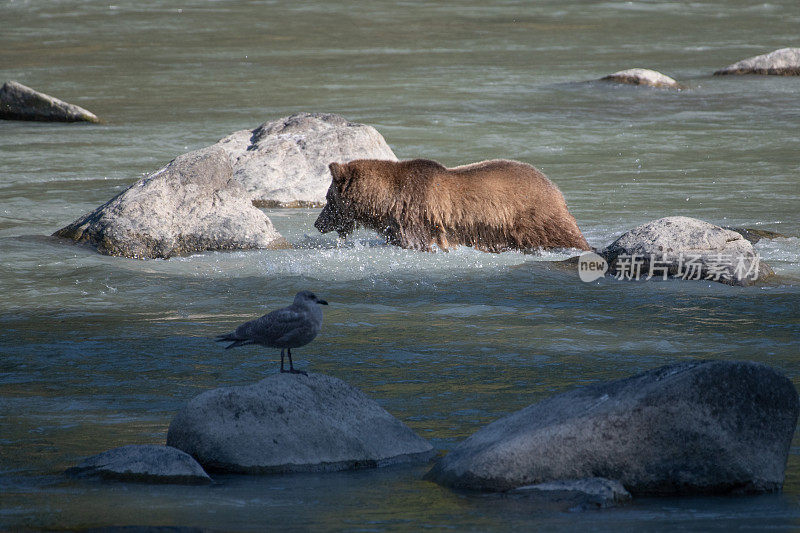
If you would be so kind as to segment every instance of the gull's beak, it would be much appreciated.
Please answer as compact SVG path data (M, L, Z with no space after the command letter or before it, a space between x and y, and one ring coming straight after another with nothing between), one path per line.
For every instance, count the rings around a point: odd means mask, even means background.
M323 305L328 305L328 302L325 300L318 300L320 299L316 300L317 303Z

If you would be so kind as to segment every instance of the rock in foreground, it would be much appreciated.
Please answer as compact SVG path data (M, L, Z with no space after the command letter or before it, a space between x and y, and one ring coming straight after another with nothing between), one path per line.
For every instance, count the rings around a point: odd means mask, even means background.
M373 467L414 460L427 460L433 453L431 445L361 392L338 379L320 374L299 375L286 373L273 375L253 385L214 389L195 397L176 415L169 428L167 443L190 454L209 470L245 473L278 473L308 471L325 471Z
M158 445L129 445L110 450L88 458L75 467L68 469L66 473L71 476L155 483L199 484L210 483L211 479L199 464L189 455L173 447Z
M639 226L627 232L599 253L608 263L608 274L621 279L644 279L674 277L690 280L709 280L734 285L751 285L754 281L771 276L773 271L760 260L751 243L739 233L700 220L687 217L676 216L663 218Z
M661 88L670 88L679 89L683 87L674 79L659 72L648 69L635 68L619 71L604 77L600 80L633 85L637 85Z
M715 72L714 75L741 75L745 74L768 75L778 75L787 76L800 75L800 48L782 48L774 51L770 53L749 58L737 62Z
M388 159L396 161L396 157L379 132L370 126L350 122L338 115L317 113L300 113L262 124L253 130L244 130L234 133L218 142L216 146L223 148L230 155L236 179L243 185L254 205L261 207L297 207L320 206L325 203L325 196L331 181L328 166L331 162L344 162L356 159Z
M63 122L99 122L98 117L87 110L32 89L15 81L8 81L0 89L0 119Z
M514 490L513 494L526 495L536 500L558 504L569 509L576 510L613 507L619 504L631 500L631 495L618 481L601 478L588 478L575 480L561 480L520 487Z
M233 178L233 171L227 154L220 148L210 147L179 156L164 168L142 179L97 209L58 231L54 235L93 245L102 254L138 258L166 258L209 250L229 250L285 247L286 243L263 212L253 206L241 186Z
M625 379L578 388L542 401L487 425L460 444L436 464L426 477L444 485L460 488L500 491L551 481L599 477L620 481L632 495L652 495L778 491L782 487L786 462L798 415L798 395L791 381L765 365L747 362L691 361L670 365Z

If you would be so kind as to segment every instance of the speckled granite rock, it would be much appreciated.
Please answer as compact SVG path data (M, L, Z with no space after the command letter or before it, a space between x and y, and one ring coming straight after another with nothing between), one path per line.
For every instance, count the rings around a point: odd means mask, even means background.
M165 258L210 250L234 250L264 248L279 248L289 246L275 229L267 216L253 205L239 183L233 177L233 172L227 153L218 147L210 147L179 156L165 167L142 179L97 209L58 231L54 235L95 246L99 253L134 258Z
M320 206L325 203L325 196L331 181L328 166L330 162L344 162L356 159L387 159L397 161L396 157L379 132L371 126L350 122L339 115L319 113L300 113L265 123L252 130L237 131L216 143L230 155L236 180L241 183L256 206L264 207L295 207Z
M690 217L674 216L655 220L639 226L625 233L599 253L609 264L608 274L623 279L635 279L675 277L691 280L709 280L734 285L748 285L759 279L765 279L773 274L771 269L761 261L751 243L739 233Z

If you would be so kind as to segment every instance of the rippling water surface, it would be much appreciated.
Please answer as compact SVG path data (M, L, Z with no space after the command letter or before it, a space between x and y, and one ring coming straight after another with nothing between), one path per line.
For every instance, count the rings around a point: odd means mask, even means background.
M163 442L171 416L190 398L208 388L253 382L276 370L276 354L255 347L224 352L208 338L289 301L297 290L310 288L331 302L319 339L296 353L300 368L337 376L362 389L444 452L496 417L573 386L623 376L685 358L749 359L771 364L800 384L800 78L709 76L734 60L799 44L800 9L795 0L769 2L417 2L121 1L117 2L0 0L0 82L11 78L89 109L105 119L99 126L0 122L0 529L81 528L109 525L183 525L225 530L340 528L357 530L436 529L726 530L736 527L795 529L800 521L800 459L793 447L784 494L742 498L642 499L622 508L590 513L551 513L510 498L455 493L419 479L428 466L318 475L222 477L212 488L75 482L60 473L81 458L121 444ZM315 210L266 210L295 249L205 254L168 260L140 261L107 257L45 237L179 154L214 142L229 133L299 111L335 112L378 128L400 158L428 157L452 166L498 156L534 163L559 185L590 244L600 247L636 224L667 215L688 215L724 225L770 228L787 236L756 245L778 276L768 284L747 288L692 282L626 283L608 280L587 284L547 263L564 255L485 254L469 249L429 254L390 248L366 231L344 244L314 231ZM680 93L584 82L630 67L655 68L687 85Z

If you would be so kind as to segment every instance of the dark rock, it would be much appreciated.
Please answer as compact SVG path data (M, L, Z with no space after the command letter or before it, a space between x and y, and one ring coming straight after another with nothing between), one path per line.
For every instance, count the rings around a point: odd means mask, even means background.
M745 228L725 227L742 235L746 239L753 244L757 243L763 238L769 239L782 238L787 238L788 236L777 232L754 228Z
M357 389L336 378L319 374L275 374L253 385L221 388L208 391L194 398L176 415L169 428L167 443L192 455L208 470L247 473L277 473L307 471L326 471L383 466L400 462L429 459L434 453L431 445Z
M426 478L454 488L500 491L553 481L598 477L619 480L632 495L651 495L780 491L787 459L798 416L798 395L791 381L766 365L748 362L688 361L659 368L625 379L578 388L547 399L491 423L462 442L436 464Z
M631 495L618 481L601 478L586 478L575 480L561 480L520 487L511 491L515 494L526 495L531 498L540 501L558 504L571 510L582 510L596 508L609 508L631 500Z
M0 119L63 122L99 122L98 117L85 109L50 96L36 91L15 81L8 81L0 89Z
M267 216L252 205L246 193L233 177L233 171L227 154L216 146L181 155L159 171L140 180L105 204L57 232L53 235L96 246L99 253L134 258L166 258L209 250L236 250L262 248L280 248L289 246L275 229Z
M88 458L75 467L68 469L65 473L74 477L109 479L126 481L179 484L195 484L210 483L211 479L197 462L189 455L172 447L160 445L129 445L110 450Z

